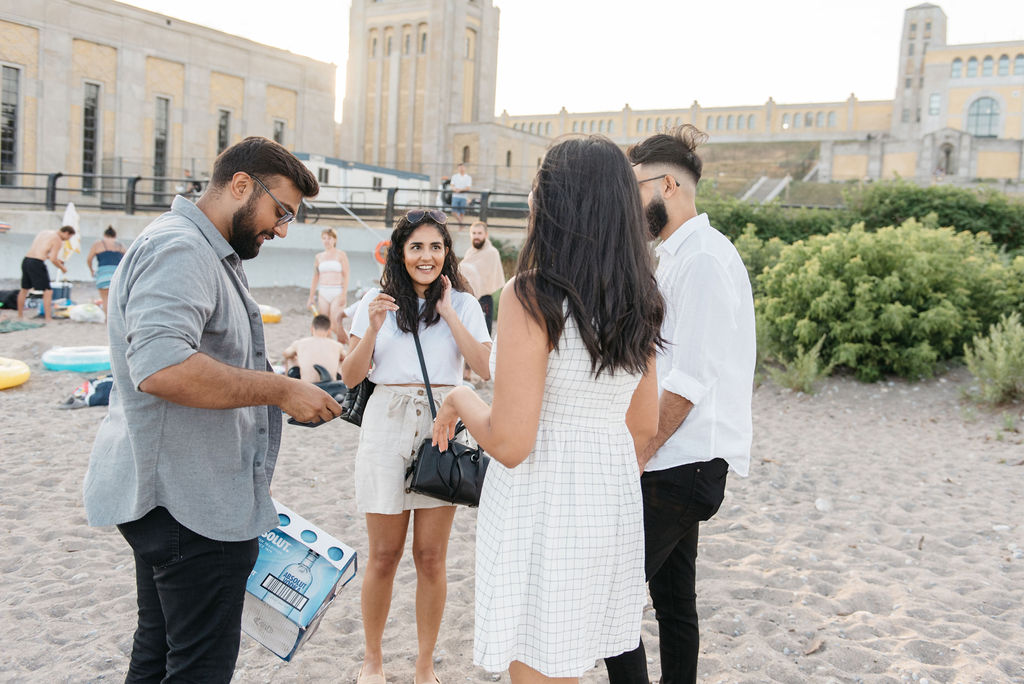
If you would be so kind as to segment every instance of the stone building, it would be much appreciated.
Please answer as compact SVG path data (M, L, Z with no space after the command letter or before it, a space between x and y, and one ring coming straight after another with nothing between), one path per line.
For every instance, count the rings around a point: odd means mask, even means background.
M9 185L31 185L21 174L63 172L62 187L90 189L104 183L103 174L177 178L203 176L221 150L248 135L258 134L276 139L292 150L332 152L335 146L335 66L211 29L108 0L47 0L43 2L4 2L0 11L0 172L0 182Z

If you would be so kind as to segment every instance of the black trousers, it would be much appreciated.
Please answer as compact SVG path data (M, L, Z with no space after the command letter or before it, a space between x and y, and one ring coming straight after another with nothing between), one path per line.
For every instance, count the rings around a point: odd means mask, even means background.
M239 542L221 542L201 536L178 523L165 508L157 507L138 520L120 525L118 529L133 548L136 566L138 621L126 682L167 682L226 683L231 680L240 645L241 618L246 582L258 556L258 544L255 539Z
M485 295L479 298L479 302L484 314L486 326L489 334L492 332L493 306L493 295Z
M699 522L709 520L718 510L723 500L728 468L726 461L717 458L711 461L689 464L659 471L644 472L641 479L644 504L645 548L645 571L658 624L662 675L661 684L687 684L696 682L699 636L695 586L695 566L697 555ZM646 655L642 640L635 650L605 660L610 684L649 684Z

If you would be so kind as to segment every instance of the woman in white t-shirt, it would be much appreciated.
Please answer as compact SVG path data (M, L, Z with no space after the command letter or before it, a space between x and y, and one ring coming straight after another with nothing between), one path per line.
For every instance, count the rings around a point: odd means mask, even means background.
M445 213L435 210L415 210L401 218L394 229L380 288L369 291L358 304L350 331L350 353L341 366L344 383L353 388L366 377L377 384L364 411L355 468L357 508L366 515L369 549L362 590L362 609L365 643L364 658L358 681L362 684L384 684L382 638L389 611L394 578L404 548L410 517L413 521L413 553L417 574L417 625L418 647L415 682L434 684L433 653L446 599L446 553L455 507L442 501L405 491L405 471L421 442L431 435L432 420L412 331L418 331L435 401L439 404L451 389L461 383L463 361L485 379L489 378L490 340L482 310L459 274Z

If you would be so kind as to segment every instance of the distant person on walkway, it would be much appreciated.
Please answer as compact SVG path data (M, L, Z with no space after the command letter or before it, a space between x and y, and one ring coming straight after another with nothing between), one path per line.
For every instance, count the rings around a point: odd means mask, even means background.
M467 250L461 263L461 267L472 266L467 271L467 279L483 310L488 331L492 333L493 303L492 294L501 289L506 283L500 254L489 239L485 222L477 221L471 225L470 234L472 244Z
M451 177L450 187L452 191L452 212L456 217L457 221L461 227L462 223L462 219L465 213L469 200L468 192L471 188L472 184L472 177L466 174L464 164L460 163L457 167L457 172Z
M315 300L317 314L326 316L331 324L331 328L340 343L347 343L348 336L341 324L347 304L347 296L350 273L349 261L346 253L337 248L337 232L332 228L325 228L320 235L325 250L315 256L314 269L307 307L312 307Z
M84 503L91 526L116 525L134 552L138 618L126 681L227 683L231 679L240 645L241 618L246 583L258 555L257 537L279 524L269 488L281 439L281 410L304 422L329 420L340 414L340 405L315 385L273 373L265 354L265 338L259 307L250 295L242 261L256 257L264 241L284 236L302 198L317 195L319 184L306 167L281 145L261 137L249 137L225 150L215 161L210 187L195 205L182 195L131 244L112 282L108 320L113 387L108 414L98 430L84 484Z
M729 469L744 477L748 474L752 431L751 405L755 352L755 326L752 294L746 268L732 243L710 225L707 214L697 214L694 201L703 163L694 149L707 137L688 124L667 133L653 135L627 151L639 186L652 238L659 238L657 280L667 306L661 333L668 343L658 354L659 426L656 437L638 452L644 497L645 571L659 626L662 683L673 684L696 682L699 636L695 583L699 522L708 520L720 509ZM642 642L632 651L606 661L611 684L648 682L646 657Z
M288 369L297 368L301 379L308 382L318 382L322 380L314 366L319 365L327 371L332 381L338 377L340 364L346 356L345 346L332 338L330 320L322 313L313 318L311 326L311 336L297 340L287 347L283 353Z
M100 295L104 312L108 311L108 302L110 282L117 267L124 255L125 251L124 245L116 240L116 231L112 226L108 226L101 239L93 244L87 256L87 262L91 273L95 279L96 286ZM94 269L93 262L95 258L97 264Z
M63 226L57 231L49 230L40 232L34 239L21 265L22 276L21 281L21 288L18 294L17 304L18 318L23 318L24 304L30 290L39 290L43 292L44 316L46 321L52 321L52 291L46 261L50 261L64 274L68 270L59 256L63 242L75 234L75 229L70 226Z

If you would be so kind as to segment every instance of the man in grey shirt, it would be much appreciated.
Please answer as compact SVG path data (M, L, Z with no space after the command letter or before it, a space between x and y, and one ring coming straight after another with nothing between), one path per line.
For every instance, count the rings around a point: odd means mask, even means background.
M195 205L179 195L169 212L154 220L130 247L111 281L108 323L114 381L108 415L99 428L84 485L84 500L90 525L116 525L134 551L138 597L138 622L126 681L178 681L229 682L237 659L245 584L259 552L256 538L278 522L269 489L280 442L282 409L301 422L329 420L341 413L337 401L314 385L269 372L260 311L250 295L241 260L255 258L264 240L285 236L301 199L318 194L318 182L303 164L282 146L264 138L248 137L217 157L209 189Z

